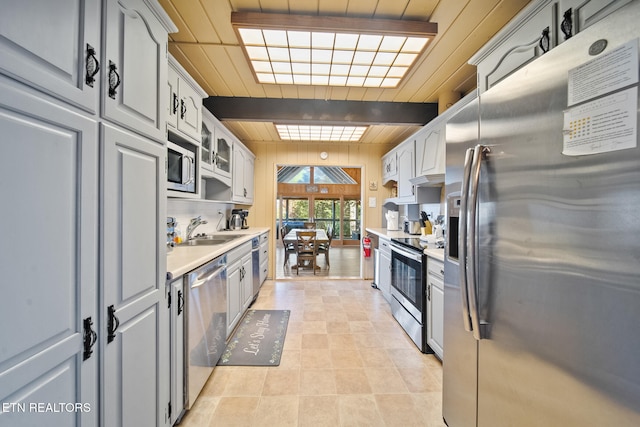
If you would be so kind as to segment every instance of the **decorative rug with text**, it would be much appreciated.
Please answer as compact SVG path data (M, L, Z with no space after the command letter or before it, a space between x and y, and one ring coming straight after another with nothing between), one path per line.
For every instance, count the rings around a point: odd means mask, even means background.
M290 310L248 310L227 345L218 363L219 366L279 366L290 314Z

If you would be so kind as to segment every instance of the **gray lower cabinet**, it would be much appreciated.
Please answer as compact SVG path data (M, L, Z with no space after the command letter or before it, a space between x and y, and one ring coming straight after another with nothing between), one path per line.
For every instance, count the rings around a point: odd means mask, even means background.
M166 290L168 305L170 312L170 400L169 422L171 426L177 423L183 415L186 401L185 376L185 308L184 277L182 276L168 283Z
M228 307L227 318L227 338L230 336L252 299L253 288L251 247L251 240L232 250L227 253L227 303Z
M386 301L390 303L391 296L390 292L391 280L391 253L390 240L380 237L378 249L379 251L379 262L377 268L380 270L378 275L379 281L378 285Z
M2 272L2 296L0 300L0 408L0 426L33 426L42 425L87 426L98 425L98 388L99 350L94 338L99 326L97 307L98 248L96 241L98 218L98 137L96 121L77 113L64 104L44 99L38 94L13 80L0 76L0 127L2 134L0 141L0 198L3 202L2 214L4 243L0 248L0 265ZM53 403L58 410L54 415L46 410L42 403ZM86 324L87 352L82 351ZM77 411L74 406L76 402L83 404ZM72 411L62 405L70 403Z
M169 396L169 333L169 318L165 300L166 253L166 236L162 225L166 222L165 157L166 148L155 142L102 123L102 211L101 250L103 258L101 273L103 288L101 311L103 330L100 335L103 352L103 405L101 413L103 426L158 426L167 423Z
M260 235L260 247L259 260L260 264L259 269L259 275L260 285L262 285L266 279L268 274L269 250L269 232L265 232Z
M441 360L443 359L443 351L444 303L444 287L443 283L444 277L444 266L443 262L432 257L427 257L427 301L428 309L427 336L427 343Z

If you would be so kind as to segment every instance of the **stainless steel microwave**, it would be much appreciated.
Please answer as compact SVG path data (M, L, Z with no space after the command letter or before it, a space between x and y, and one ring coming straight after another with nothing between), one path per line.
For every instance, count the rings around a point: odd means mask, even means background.
M168 181L167 188L171 190L189 193L196 193L196 160L197 146L189 144L179 144L169 141L167 144L167 163L168 161L167 176Z

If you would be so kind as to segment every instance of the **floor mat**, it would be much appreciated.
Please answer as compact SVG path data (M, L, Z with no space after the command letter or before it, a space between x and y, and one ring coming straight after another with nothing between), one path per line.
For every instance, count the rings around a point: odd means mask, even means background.
M229 341L218 363L221 366L279 366L290 314L290 310L248 310L245 314L234 334Z

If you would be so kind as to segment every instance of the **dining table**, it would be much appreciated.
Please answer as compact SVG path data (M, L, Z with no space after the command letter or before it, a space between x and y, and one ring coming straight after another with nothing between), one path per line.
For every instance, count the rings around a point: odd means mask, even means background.
M329 241L328 236L325 230L321 229L312 229L296 228L298 229L293 229L288 232L283 239L285 244L296 244L297 240L297 232L302 231L306 232L311 231L316 231L316 243L326 243Z
M316 231L316 238L315 240L317 244L328 243L329 239L327 234L325 230L321 229L310 229L299 228L290 230L284 237L283 241L285 245L290 244L297 245L297 232L301 231L305 232L312 231ZM293 265L292 268L296 269L298 267ZM315 267L319 270L319 265Z

